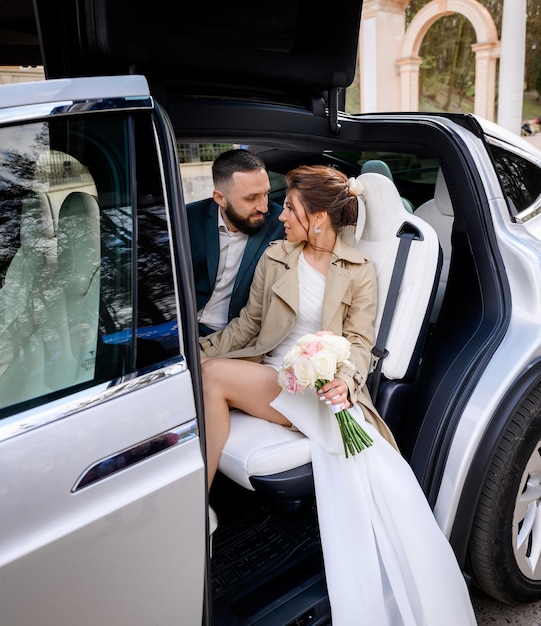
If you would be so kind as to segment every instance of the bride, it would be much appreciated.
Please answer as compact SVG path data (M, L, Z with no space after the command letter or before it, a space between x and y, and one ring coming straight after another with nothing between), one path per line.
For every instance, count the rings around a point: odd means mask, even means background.
M302 166L287 173L287 198L280 219L285 226L286 241L272 243L258 262L246 308L224 329L201 339L203 384L209 489L230 429L229 410L234 407L259 418L302 431L310 440L318 516L333 625L414 626L468 626L476 623L467 587L451 547L441 532L413 472L399 452L394 438L372 403L366 385L374 339L374 323L376 312L376 280L374 267L363 253L345 243L339 235L345 227L356 224L358 209L356 182L337 170L324 166ZM276 376L285 354L303 335L321 330L343 336L351 343L350 363L316 393L293 395L282 391ZM374 440L372 446L346 459L339 429L327 405L349 407L350 412Z

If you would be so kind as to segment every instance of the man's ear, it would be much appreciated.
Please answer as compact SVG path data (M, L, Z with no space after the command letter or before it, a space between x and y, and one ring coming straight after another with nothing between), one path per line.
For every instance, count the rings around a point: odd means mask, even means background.
M221 191L214 189L212 195L213 199L221 208L225 208L226 204L226 200L224 195Z

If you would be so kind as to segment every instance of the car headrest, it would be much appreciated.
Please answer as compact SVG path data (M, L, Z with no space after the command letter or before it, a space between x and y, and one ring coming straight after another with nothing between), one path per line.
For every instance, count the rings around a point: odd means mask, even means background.
M404 220L411 216L404 207L397 188L391 180L382 174L368 172L360 175L357 179L362 185L364 189L364 197L366 209L366 217L362 239L366 241L373 241L395 236L397 228Z
M100 242L99 207L97 200L89 194L82 192L71 192L61 205L58 221L58 263L64 277L64 289L73 293L85 294L94 275L99 267L101 257Z
M437 175L434 196L434 200L436 207L441 214L451 217L454 217L454 213L448 189L442 170L440 168Z
M374 160L369 160L364 163L361 169L361 174L368 173L377 173L381 174L385 176L391 180L393 180L392 173L388 165L384 161L373 159Z

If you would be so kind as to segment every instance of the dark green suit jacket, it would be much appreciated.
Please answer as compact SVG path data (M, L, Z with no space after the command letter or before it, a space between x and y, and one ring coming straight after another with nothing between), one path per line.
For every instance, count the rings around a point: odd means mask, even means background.
M209 300L215 285L219 259L219 237L217 225L218 215L218 206L212 198L187 204L187 213L190 232L190 241L196 292L197 310L201 309ZM284 227L278 218L283 208L270 200L264 227L256 234L249 236L233 289L229 308L228 321L238 316L240 311L246 305L252 280L256 265L261 255L271 241L284 238Z

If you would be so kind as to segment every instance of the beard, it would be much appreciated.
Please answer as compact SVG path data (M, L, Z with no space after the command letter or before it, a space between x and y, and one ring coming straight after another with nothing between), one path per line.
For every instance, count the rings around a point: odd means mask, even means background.
M260 218L256 222L250 217L242 217L228 201L223 213L234 227L243 234L250 235L256 234L265 225L265 214L260 214Z

